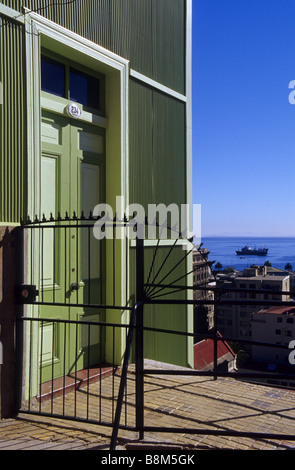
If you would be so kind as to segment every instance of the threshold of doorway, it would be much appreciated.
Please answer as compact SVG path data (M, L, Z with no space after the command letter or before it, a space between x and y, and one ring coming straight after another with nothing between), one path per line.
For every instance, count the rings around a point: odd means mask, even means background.
M117 367L109 364L103 364L75 372L66 376L51 380L42 384L41 387L41 392L37 396L37 401L44 401L64 394L79 388L84 387L91 383L101 380L116 372Z

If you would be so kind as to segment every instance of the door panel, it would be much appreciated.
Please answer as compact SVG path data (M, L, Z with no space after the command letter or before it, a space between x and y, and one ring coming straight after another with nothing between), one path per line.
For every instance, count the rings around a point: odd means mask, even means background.
M81 169L81 207L85 214L89 214L98 203L101 202L100 192L100 188L97 182L100 181L100 166L82 162ZM92 238L90 248L88 246L88 234L86 230L83 230L81 248L81 259L82 263L81 270L81 274L82 280L89 279L89 280L101 278L100 265L101 261L100 250L100 241ZM87 261L93 261L90 263ZM89 249L90 251L90 257L89 254Z
M90 152L97 154L103 154L104 152L104 140L102 135L97 134L80 130L78 132L78 148L83 151Z
M41 160L41 202L42 212L45 214L51 214L55 217L57 177L57 159L55 155L50 156L42 155ZM43 230L43 239L42 241L44 248L42 255L43 260L42 273L42 286L53 286L54 280L54 270L52 261L54 256L53 249L54 229L50 229Z
M50 143L58 145L61 143L61 127L60 125L50 121L48 121L44 119L41 124L41 128L42 142Z

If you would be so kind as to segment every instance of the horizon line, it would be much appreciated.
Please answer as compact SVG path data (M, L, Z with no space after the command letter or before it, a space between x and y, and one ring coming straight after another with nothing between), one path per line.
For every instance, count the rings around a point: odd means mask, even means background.
M204 234L206 235L201 235L201 239L204 238L208 237L215 238L295 238L295 234L291 235L252 235L254 234L249 235L245 234L246 235L238 234Z

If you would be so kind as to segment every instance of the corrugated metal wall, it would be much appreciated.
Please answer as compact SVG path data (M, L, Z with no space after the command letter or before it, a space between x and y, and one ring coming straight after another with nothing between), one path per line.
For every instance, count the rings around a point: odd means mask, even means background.
M185 75L184 71L185 51L185 2L181 0L62 0L2 0L2 3L21 12L23 5L49 19L95 42L129 60L133 69L181 93L185 93Z
M24 5L59 24L130 60L131 68L181 93L185 93L185 2L181 0L65 0L0 0L2 4L21 12ZM130 79L130 190L131 200L145 204L151 202L185 202L185 105L135 82ZM4 98L2 109L1 156L1 205L0 222L18 222L25 203L23 192L25 131L24 78L23 35L22 26L2 18L1 32L1 63ZM151 173L151 178L145 179L147 172ZM171 168L175 171L167 173L167 167ZM163 177L170 177L166 185Z
M157 283L164 279L163 284L168 284L177 281L176 286L187 284L187 279L185 275L187 271L184 259L186 252L179 246L174 247L171 253L171 246L158 248L154 247L146 247L144 256L145 268L145 279L152 283ZM186 345L187 337L176 334L157 333L146 330L144 334L144 354L146 358L154 359L183 366L188 366L187 349ZM175 331L187 331L187 324L186 305L170 304L166 305L144 305L144 326L150 328L167 329ZM184 299L187 293L183 292L169 293L160 287L155 287L150 290L151 297L157 295L160 300L168 299L170 300L177 299ZM135 285L136 274L135 259L135 250L132 250L130 262L131 285ZM163 295L165 291L167 295Z
M131 79L130 84L130 114L129 118L130 134L130 161L129 165L130 179L130 203L142 203L148 216L148 204L157 204L162 203L167 206L172 203L186 203L186 167L185 152L186 140L185 117L185 103L176 100ZM145 357L184 366L188 364L186 343L187 339L178 335L145 332ZM162 305L145 306L144 315L144 327L159 328L168 328L177 331L185 331L187 327L187 317L183 306L170 304L166 306ZM171 247L158 247L151 280L161 266L165 266L156 280L157 283L174 268L184 255L184 250L180 247L174 248L172 254L168 255ZM186 262L183 263L165 279L166 284L181 278L186 282L187 278L183 277L186 271ZM147 248L145 252L145 279L148 279L149 270L153 262L154 248ZM135 282L136 274L133 269L131 279L131 292L135 292ZM183 295L178 292L176 297L170 295L162 298L179 298Z
M130 81L130 163L129 167L130 177L130 202L136 202L142 204L147 210L147 205L161 202L167 205L171 203L186 204L186 168L185 151L186 141L185 118L185 104L166 96L135 81Z
M23 45L23 32L22 27L10 21L0 17L0 53L1 73L0 77L2 84L2 105L0 105L0 117L2 125L0 127L0 150L1 154L0 165L0 222L4 221L12 223L20 220L25 205L24 188L24 180L26 172L25 167L25 94L24 88L25 79Z

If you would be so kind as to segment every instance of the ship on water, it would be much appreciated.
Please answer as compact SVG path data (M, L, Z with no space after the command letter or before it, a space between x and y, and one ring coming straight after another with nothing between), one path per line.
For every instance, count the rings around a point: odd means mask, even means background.
M238 255L244 255L248 256L249 255L262 256L266 256L268 252L268 248L257 248L255 247L253 248L246 245L245 247L241 248L241 250L237 250L236 253Z

